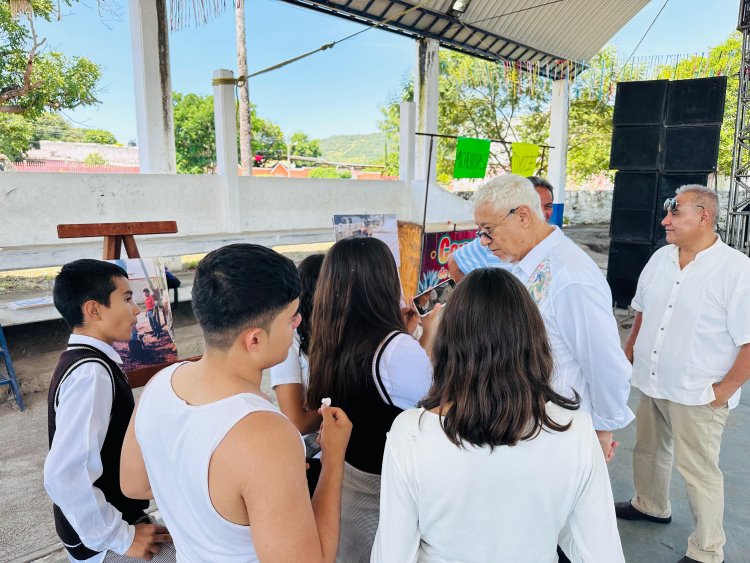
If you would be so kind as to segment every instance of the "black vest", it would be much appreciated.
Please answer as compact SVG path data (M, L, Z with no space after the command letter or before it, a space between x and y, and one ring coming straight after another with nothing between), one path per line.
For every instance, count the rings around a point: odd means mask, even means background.
M394 405L380 379L379 366L383 354L388 345L400 333L392 333L384 342L377 353L374 372L365 378L365 386L339 397L332 396L332 403L345 411L353 424L351 435L345 455L346 462L358 469L365 472L380 475L387 433L390 429L394 420L404 410ZM370 363L363 371L372 372Z
M134 407L134 399L128 380L119 365L102 352L91 346L80 344L73 344L62 354L54 373L48 395L48 427L49 443L51 448L56 429L56 412L60 385L74 370L83 364L91 362L99 363L107 370L111 378L113 399L109 425L100 454L104 473L92 484L102 491L106 500L122 513L125 521L132 524L144 515L144 511L148 506L148 501L130 499L124 496L120 488L120 464L121 450L126 432ZM85 546L58 506L53 506L56 530L67 550L75 559L84 560L95 556L97 552Z

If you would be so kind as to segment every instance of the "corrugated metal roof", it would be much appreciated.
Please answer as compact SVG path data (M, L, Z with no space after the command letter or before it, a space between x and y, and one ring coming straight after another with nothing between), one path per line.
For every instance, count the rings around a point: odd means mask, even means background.
M557 78L566 68L577 72L580 64L590 59L636 14L647 4L650 0L471 0L467 10L458 20L446 14L455 0L281 0L286 2L372 25L379 24L385 29L412 37L429 37L439 40L442 46L491 60L524 61L538 62L537 71Z

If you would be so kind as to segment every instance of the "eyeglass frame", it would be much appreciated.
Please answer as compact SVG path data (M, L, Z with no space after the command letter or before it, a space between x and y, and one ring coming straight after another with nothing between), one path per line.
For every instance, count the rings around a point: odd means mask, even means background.
M516 206L518 207L510 209L506 215L494 226L488 232L481 228L477 229L476 236L481 242L482 237L486 237L491 243L494 239L491 233L507 219L511 215L516 213L521 206Z
M698 204L690 204L678 202L675 196L671 198L667 198L664 202L663 207L663 211L672 213L674 215L677 210L678 212L678 205L682 205L692 207L697 207L705 210L705 206Z

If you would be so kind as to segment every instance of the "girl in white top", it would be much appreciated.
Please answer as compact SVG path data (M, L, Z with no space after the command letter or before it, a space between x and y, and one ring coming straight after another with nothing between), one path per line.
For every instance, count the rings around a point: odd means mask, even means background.
M570 400L554 392L550 384L553 362L543 320L527 290L512 274L500 269L479 269L470 274L455 291L445 309L432 350L435 382L419 408L405 411L394 421L385 446L381 480L380 521L371 556L371 562L430 562L555 563L558 559L556 548L558 544L573 563L624 563L605 461L589 415L577 409L577 399Z

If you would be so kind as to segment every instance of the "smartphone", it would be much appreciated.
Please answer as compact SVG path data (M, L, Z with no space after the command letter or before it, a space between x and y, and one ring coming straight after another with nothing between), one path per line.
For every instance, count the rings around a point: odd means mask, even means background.
M413 298L413 302L416 309L420 316L424 316L433 310L436 304L443 304L447 302L456 285L455 281L451 278L447 278L435 286L425 291Z
M305 452L305 457L308 462L311 459L321 451L321 447L317 440L319 435L318 431L304 436Z

